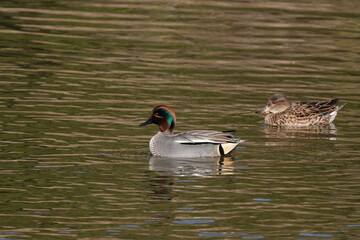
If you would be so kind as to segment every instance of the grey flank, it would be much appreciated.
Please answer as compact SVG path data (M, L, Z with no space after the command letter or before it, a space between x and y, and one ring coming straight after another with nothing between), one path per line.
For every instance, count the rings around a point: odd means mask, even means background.
M150 151L153 156L172 157L176 158L179 157L185 157L192 158L203 157L218 156L230 153L238 144L244 141L233 137L231 132L226 132L202 130L195 130L176 134L165 132L166 133L159 132L150 140L149 147Z

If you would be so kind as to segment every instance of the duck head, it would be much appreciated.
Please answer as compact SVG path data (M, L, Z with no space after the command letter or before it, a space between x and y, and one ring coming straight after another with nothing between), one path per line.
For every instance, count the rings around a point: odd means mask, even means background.
M148 120L140 124L139 126L145 126L153 123L159 126L159 131L164 132L168 131L172 132L175 127L176 120L176 116L174 111L169 107L164 105L159 105L154 108Z
M255 113L267 115L268 114L275 113L279 113L285 111L288 107L289 109L290 104L289 100L282 94L275 94L269 98L267 103L265 107L255 112Z

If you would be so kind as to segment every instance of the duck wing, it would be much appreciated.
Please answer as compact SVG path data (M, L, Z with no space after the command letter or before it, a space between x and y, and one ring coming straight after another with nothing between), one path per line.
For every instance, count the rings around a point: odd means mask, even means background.
M176 135L176 139L175 141L182 144L204 144L208 143L213 144L234 143L239 143L243 141L233 136L234 131L222 131L200 130L192 130L194 131L189 131L177 134Z
M310 115L326 115L338 109L340 107L333 105L335 104L340 100L338 99L332 99L332 100L321 102L294 102L291 107L291 111L296 115L300 117L302 117Z

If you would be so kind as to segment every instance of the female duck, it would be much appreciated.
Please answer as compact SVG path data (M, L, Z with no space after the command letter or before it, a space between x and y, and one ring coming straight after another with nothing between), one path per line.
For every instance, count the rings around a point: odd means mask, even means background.
M155 107L152 111L152 113L149 119L139 126L143 126L154 123L159 126L159 132L151 138L149 145L150 152L153 156L170 157L186 157L190 158L203 157L207 157L225 155L229 154L240 143L244 141L236 138L232 135L234 131L227 131L223 132L219 131L196 130L175 134L172 132L175 127L176 119L175 112L170 107L163 105Z
M340 106L334 106L340 99L333 99L329 101L319 102L290 102L284 95L280 94L275 94L269 98L266 106L262 109L255 112L258 113L265 114L265 123L269 125L284 125L303 126L320 125L325 124L329 124L333 122L338 112L345 104Z

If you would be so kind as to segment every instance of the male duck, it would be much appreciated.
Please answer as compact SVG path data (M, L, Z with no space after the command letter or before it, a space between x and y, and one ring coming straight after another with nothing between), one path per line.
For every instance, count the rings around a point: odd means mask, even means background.
M154 123L159 126L159 132L151 138L149 145L150 152L153 156L168 157L172 157L176 158L181 157L195 158L200 157L206 157L226 155L230 153L240 143L244 141L236 138L232 135L234 131L224 131L194 130L176 134L172 133L175 127L176 119L175 112L170 107L163 105L159 105L154 108L149 119L139 126L143 126Z
M305 126L318 125L329 124L333 122L338 112L345 104L338 106L334 106L340 99L333 99L329 101L319 102L291 102L282 94L275 94L269 98L266 106L262 109L255 112L258 113L265 114L265 123L269 125L282 125Z

